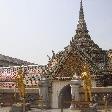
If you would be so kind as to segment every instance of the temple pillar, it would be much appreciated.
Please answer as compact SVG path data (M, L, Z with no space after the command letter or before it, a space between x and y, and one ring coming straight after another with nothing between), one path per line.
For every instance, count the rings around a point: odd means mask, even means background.
M80 100L79 91L81 83L82 82L78 79L73 79L73 81L72 79L70 83L71 89L72 100L71 104L70 109L72 109L76 108L76 105L72 102L75 101L79 101Z
M43 103L43 108L49 108L50 106L50 102L49 89L49 83L47 79L43 78L43 79L39 81L39 96L41 97L42 101L41 103Z

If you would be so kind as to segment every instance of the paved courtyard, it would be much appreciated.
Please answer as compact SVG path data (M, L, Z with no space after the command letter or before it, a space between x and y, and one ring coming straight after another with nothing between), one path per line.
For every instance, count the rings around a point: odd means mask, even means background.
M34 108L29 111L27 112L61 112L61 110L59 109L54 109L50 110L52 109L48 110L43 110ZM0 107L0 112L9 112L10 108L11 107L2 107L1 109ZM64 109L63 112L81 112L78 110L76 110Z
M29 111L27 112L61 112L61 110L60 109L56 109L44 110L34 108ZM10 108L11 107L2 107L1 109L0 107L0 112L9 112ZM80 110L76 110L64 109L63 112L80 112ZM103 110L98 111L101 112L105 112L107 111ZM107 112L111 112L112 112L112 110L108 110Z
M28 112L62 112L60 109L56 109L48 110L41 110L37 109L33 109L30 111ZM76 110L64 109L63 112L81 112L80 110ZM97 112L112 112L112 110L104 111L106 110L100 110Z
M59 109L45 110L33 109L30 111L28 112L61 112L61 110ZM73 111L75 110L65 109L64 108L63 112L81 112L79 110Z
M0 112L9 112L10 108L11 107L3 107L1 108L0 106Z

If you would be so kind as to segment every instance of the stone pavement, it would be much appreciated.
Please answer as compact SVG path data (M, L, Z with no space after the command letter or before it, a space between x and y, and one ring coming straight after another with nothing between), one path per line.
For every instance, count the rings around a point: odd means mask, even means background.
M27 112L61 112L61 109L56 109L44 110L37 109L33 109L30 111ZM80 112L80 110L76 110L64 109L63 112Z
M11 107L0 107L0 112L9 112L10 108Z
M29 111L27 112L61 112L61 110L60 109L56 109L44 110L34 108ZM11 107L2 107L1 109L0 107L0 112L9 112L10 108ZM76 110L64 109L63 112L80 112L80 110ZM103 109L102 111L98 111L101 112L105 112ZM108 111L106 112L112 112L112 110Z
M56 109L44 110L34 108L29 111L27 112L61 112L61 110L60 109ZM10 108L11 107L2 107L1 109L0 107L0 112L9 112ZM76 110L64 109L63 112L81 112L78 110Z
M55 109L45 110L37 109L33 109L27 112L61 112L61 109ZM63 112L80 112L80 110L76 110L64 109ZM112 110L109 111L108 109L108 111L102 110L97 111L100 112L112 112Z
M29 111L27 112L61 112L61 110L60 109L56 109L44 110L34 108ZM10 108L11 107L2 107L1 109L0 107L0 112L9 112ZM81 112L78 110L76 110L64 109L63 112Z

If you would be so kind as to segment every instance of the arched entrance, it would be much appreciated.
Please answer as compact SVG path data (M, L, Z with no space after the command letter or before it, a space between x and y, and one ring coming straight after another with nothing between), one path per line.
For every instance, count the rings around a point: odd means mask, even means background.
M72 97L71 96L71 89L70 84L68 85L63 87L60 92L59 94L58 101L58 107L60 108L63 103L63 108L69 108L71 104Z

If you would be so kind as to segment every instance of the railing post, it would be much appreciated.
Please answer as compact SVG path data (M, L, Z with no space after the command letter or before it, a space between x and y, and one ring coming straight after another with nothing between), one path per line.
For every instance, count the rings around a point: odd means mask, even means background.
M25 112L26 111L25 106L25 98L24 97L22 98L23 102L23 112Z
M61 103L60 108L61 106L61 112L63 112L63 94L61 92L60 97L61 101L60 105Z

